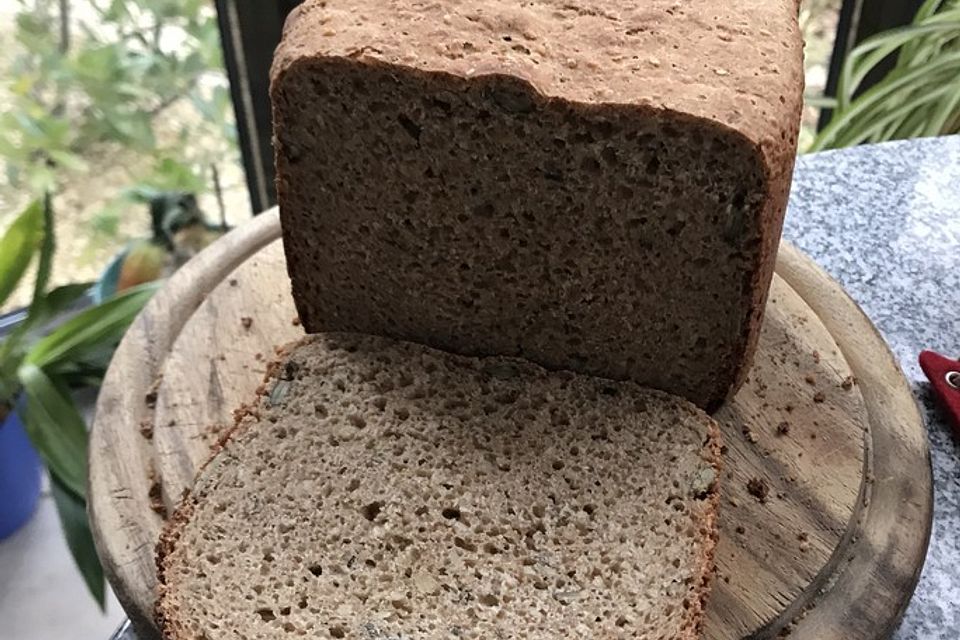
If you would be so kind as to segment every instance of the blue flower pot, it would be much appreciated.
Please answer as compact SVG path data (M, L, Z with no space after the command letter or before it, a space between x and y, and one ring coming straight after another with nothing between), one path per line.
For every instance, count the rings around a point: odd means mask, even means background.
M0 540L10 536L29 520L35 510L39 498L41 486L41 461L26 434L21 420L16 410L12 410L0 426Z

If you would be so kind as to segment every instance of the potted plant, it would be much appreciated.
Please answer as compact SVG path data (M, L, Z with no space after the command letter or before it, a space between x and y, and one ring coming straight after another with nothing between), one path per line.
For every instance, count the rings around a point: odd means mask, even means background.
M809 150L813 152L861 144L960 133L960 0L925 0L918 10L911 24L877 34L863 41L846 56L838 81L835 97L811 100L813 104L833 110L829 124L818 133ZM892 56L896 56L894 66L881 80L867 90L860 90L870 73Z
M87 308L76 310L90 289L90 284L74 284L48 289L55 239L50 197L30 204L12 223L0 239L0 305L4 304L36 258L36 275L31 302L21 321L0 339L0 469L0 525L6 517L10 532L29 518L39 493L39 460L48 471L51 490L69 548L90 591L102 608L104 600L104 581L86 516L85 494L86 490L87 430L83 418L72 400L71 389L99 385L114 348L130 323L158 286L154 283L135 287Z

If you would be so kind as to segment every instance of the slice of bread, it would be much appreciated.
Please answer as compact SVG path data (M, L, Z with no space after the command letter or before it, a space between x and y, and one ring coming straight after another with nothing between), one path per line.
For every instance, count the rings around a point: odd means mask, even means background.
M159 623L168 640L325 638L367 640L622 638L692 639L698 636L713 566L718 500L719 430L707 415L683 399L628 383L548 371L518 359L460 357L409 343L352 334L326 334L300 342L270 374L256 403L247 408L220 450L199 473L194 489L173 517L159 544Z
M307 331L352 331L392 336L467 355L515 355L550 367L636 382L686 397L702 407L715 408L743 381L754 351L777 250L793 167L802 101L803 74L797 0L690 1L648 0L422 2L415 0L307 0L290 17L272 69L278 195L287 261L298 311Z

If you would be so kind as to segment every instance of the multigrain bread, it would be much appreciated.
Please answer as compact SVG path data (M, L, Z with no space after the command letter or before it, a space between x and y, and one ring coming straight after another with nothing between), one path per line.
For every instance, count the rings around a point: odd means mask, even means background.
M256 403L248 407L218 454L201 470L193 490L171 520L159 544L159 622L167 640L319 638L445 640L451 638L538 640L628 638L693 640L697 636L714 561L720 433L712 419L685 400L635 385L567 373L551 373L519 359L467 358L379 337L332 334L313 337L296 347L269 376Z
M528 1L307 0L289 19L272 70L278 193L287 260L297 307L307 331L344 330L394 336L469 355L519 355L546 366L635 381L685 396L700 406L715 408L739 386L752 357L772 271L791 178L802 98L802 49L795 0Z

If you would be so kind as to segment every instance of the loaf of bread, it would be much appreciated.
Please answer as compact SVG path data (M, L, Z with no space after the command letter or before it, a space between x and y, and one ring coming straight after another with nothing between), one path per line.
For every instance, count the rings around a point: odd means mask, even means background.
M506 1L308 0L289 18L272 75L278 193L287 259L297 306L307 331L343 330L388 335L470 355L517 355L547 366L637 382L685 396L702 407L715 408L738 387L752 358L778 244L794 161L803 83L797 0Z
M360 640L417 639L534 640L628 638L691 640L697 636L711 572L716 530L719 429L707 415L685 400L635 385L563 372L548 372L526 361L506 358L468 358L379 337L333 334L313 337L293 349L282 366L276 367L217 455L200 472L193 490L172 518L159 544L159 622L167 640L279 640L300 637Z

